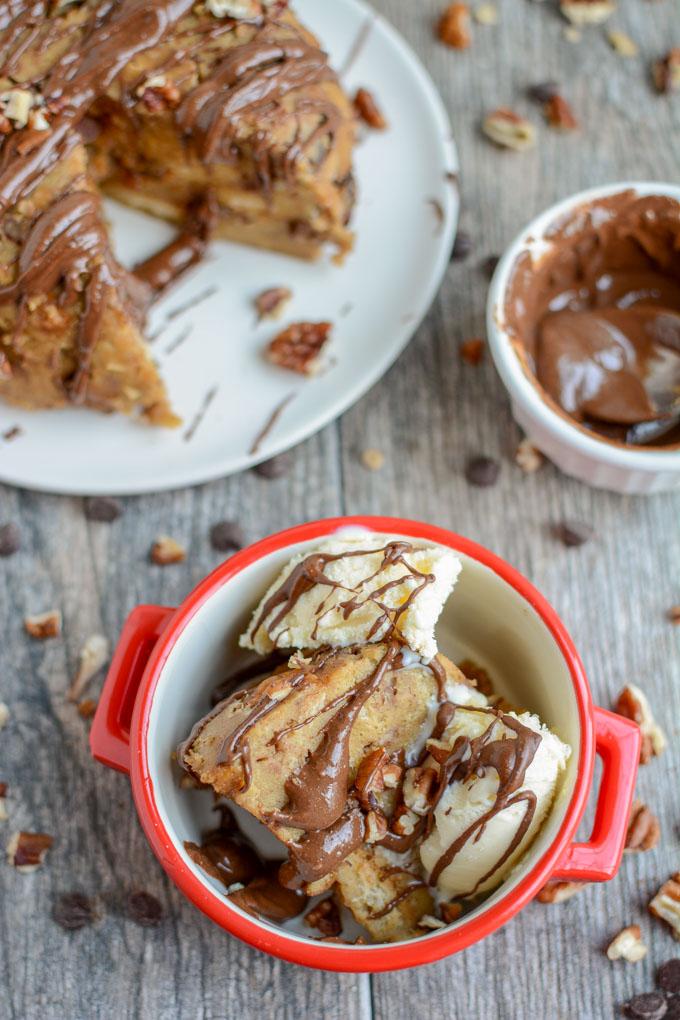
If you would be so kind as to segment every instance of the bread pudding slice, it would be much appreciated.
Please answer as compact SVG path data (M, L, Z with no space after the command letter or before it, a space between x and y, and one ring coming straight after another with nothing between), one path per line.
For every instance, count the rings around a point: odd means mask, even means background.
M384 941L414 935L419 917L432 910L432 898L424 882L417 854L397 855L379 844L387 834L387 821L395 813L397 790L404 767L416 761L433 730L442 696L462 702L479 698L457 668L440 654L433 665L425 665L395 642L319 652L309 659L293 657L288 669L228 698L198 723L178 754L181 763L195 778L242 807L267 826L289 849L289 859L281 868L281 880L312 895L336 885L343 901L371 934Z

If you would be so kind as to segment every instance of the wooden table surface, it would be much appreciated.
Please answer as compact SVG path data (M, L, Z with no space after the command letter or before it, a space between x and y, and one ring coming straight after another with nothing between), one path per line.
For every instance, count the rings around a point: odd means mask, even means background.
M1 864L0 1017L19 1020L289 1018L405 1020L421 1016L451 1020L601 1020L632 993L652 988L654 967L679 951L666 928L646 914L646 904L662 880L679 868L680 632L665 619L666 608L680 602L680 494L629 499L588 489L547 466L525 477L511 459L519 436L493 365L465 366L456 352L462 340L483 333L486 279L479 262L500 250L531 216L558 198L589 185L626 178L676 180L680 162L680 98L658 97L649 86L649 61L673 44L680 45L679 0L622 0L610 26L624 29L639 45L639 56L626 60L610 49L603 28L588 30L577 45L564 39L564 24L551 1L500 0L500 25L475 28L473 48L463 53L445 49L433 37L438 0L376 0L375 7L403 33L430 69L450 111L461 159L462 224L475 241L471 258L450 266L439 297L409 348L372 392L337 422L294 450L289 474L273 482L249 473L180 492L125 500L125 515L113 525L86 522L82 501L0 488L0 521L18 521L23 533L23 549L0 568L0 695L12 712L1 739L0 778L10 784L9 821L2 824L4 842L17 828L52 833L56 841L43 869L28 876ZM126 613L139 602L175 604L219 559L206 537L211 524L224 517L239 520L249 541L308 518L356 512L386 513L423 519L457 530L492 548L528 575L556 606L581 649L597 702L607 706L626 680L644 686L668 729L670 749L642 770L638 792L662 818L663 840L657 851L627 857L616 880L605 886L592 885L563 906L531 905L503 930L453 959L417 970L369 977L310 972L269 958L227 936L186 902L165 877L139 829L126 778L98 766L88 757L87 724L64 697L83 639L98 630L115 640ZM527 84L557 78L581 119L581 132L565 136L540 125L537 149L524 154L501 152L480 137L481 112L505 103L542 120L522 94ZM102 896L108 912L100 925L70 934L55 925L49 915L55 895L75 889ZM629 922L640 922L650 952L641 964L610 963L601 951L608 938ZM138 887L157 895L167 910L167 921L155 930L139 927L119 910L124 892ZM461 473L467 456L480 452L502 459L501 481L492 489L471 489ZM53 607L64 612L63 638L40 643L23 634L22 617ZM147 563L149 544L162 531L188 544L186 563L163 569ZM551 524L569 516L592 523L597 537L580 549L566 549L551 536ZM385 466L369 473L359 460L366 446L384 451ZM395 209L394 243L405 243Z

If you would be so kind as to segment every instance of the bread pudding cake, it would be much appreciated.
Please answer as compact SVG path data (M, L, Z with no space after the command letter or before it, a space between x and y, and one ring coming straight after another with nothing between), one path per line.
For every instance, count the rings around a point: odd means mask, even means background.
M136 415L153 424L171 426L178 422L143 337L145 316L153 300L178 274L201 258L209 237L224 238L313 259L330 243L340 258L352 246L348 223L353 202L352 153L354 126L352 109L315 38L296 19L284 0L8 0L0 10L0 397L29 409L78 405ZM101 191L148 213L179 224L179 236L165 249L129 272L118 263L110 245L100 199Z
M193 780L246 812L273 833L288 858L282 863L259 859L230 814L230 825L206 835L202 846L187 842L184 849L209 875L222 881L232 901L252 914L280 922L304 911L310 897L331 893L306 914L307 923L333 939L341 935L339 906L375 941L390 942L419 936L455 920L506 879L534 841L550 809L570 749L532 713L513 711L490 693L485 694L437 649L434 626L462 565L450 549L421 547L387 535L332 539L292 559L264 595L239 643L263 656L248 677L241 674L230 693L196 724L176 756Z

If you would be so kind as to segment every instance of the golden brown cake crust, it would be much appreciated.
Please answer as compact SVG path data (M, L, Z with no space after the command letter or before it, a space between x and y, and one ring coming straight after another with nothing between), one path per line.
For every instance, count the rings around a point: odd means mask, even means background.
M162 384L143 343L141 329L151 295L117 264L111 252L94 182L138 208L184 223L199 197L212 196L214 234L313 258L328 241L342 254L352 243L346 225L352 201L351 157L354 132L351 108L314 37L279 2L226 5L230 10L245 9L245 17L215 16L207 4L193 0L27 0L11 0L0 9L0 247L3 271L0 289L0 396L25 406L52 407L70 403L140 414L159 424L175 424Z

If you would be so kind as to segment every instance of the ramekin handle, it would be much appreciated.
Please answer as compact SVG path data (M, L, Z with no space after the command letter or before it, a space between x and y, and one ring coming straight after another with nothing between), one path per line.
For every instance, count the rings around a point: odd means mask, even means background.
M594 707L596 741L596 752L602 760L603 770L591 839L584 843L571 843L551 878L572 881L607 881L614 877L619 867L623 851L638 768L641 738L639 727L634 722L598 707Z
M140 682L153 649L175 609L152 605L142 605L135 608L126 619L107 675L90 731L90 747L93 757L107 766L120 771L129 772L130 754L129 744L131 719Z

